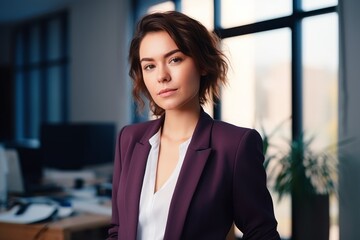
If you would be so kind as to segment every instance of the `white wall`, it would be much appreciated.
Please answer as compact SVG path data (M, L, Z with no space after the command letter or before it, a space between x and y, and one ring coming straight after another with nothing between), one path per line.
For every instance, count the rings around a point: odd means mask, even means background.
M109 121L116 122L119 128L131 122L131 101L130 80L128 76L127 61L127 52L129 39L132 33L131 13L129 0L83 0L76 1L70 5L70 47L71 51L70 68L71 73L70 77L71 81L70 86L70 121Z
M341 55L340 64L341 69L340 71L339 118L339 135L341 139L356 137L351 143L340 149L340 157L342 157L340 162L339 201L339 211L340 240L355 240L360 238L360 229L359 225L360 221L360 148L360 109L359 105L360 99L360 41L360 1L356 0L339 0L340 28Z

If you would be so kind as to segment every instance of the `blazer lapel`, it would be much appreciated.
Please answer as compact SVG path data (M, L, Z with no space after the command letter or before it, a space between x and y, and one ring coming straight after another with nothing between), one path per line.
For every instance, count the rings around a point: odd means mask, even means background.
M189 206L190 206L191 200L194 193L203 170L211 151L210 145L211 137L211 131L213 123L213 119L202 110L199 121L196 127L190 144L186 153L182 168L179 175L170 206L164 238L166 240L173 240L180 239Z
M143 136L140 141L136 143L131 159L129 168L128 177L126 188L125 192L127 193L125 197L126 202L125 203L126 208L125 211L127 212L126 216L128 216L127 222L128 222L126 230L128 234L127 239L136 239L139 211L139 205L142 186L148 155L152 145L149 144L149 140L159 129L163 122L163 118L155 120L150 127L145 131Z

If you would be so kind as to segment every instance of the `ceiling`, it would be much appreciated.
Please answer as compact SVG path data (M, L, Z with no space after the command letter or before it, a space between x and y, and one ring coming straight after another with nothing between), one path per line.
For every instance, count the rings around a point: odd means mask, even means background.
M0 0L0 23L6 23L10 22L19 21L29 18L55 11L65 7L70 2L75 0Z

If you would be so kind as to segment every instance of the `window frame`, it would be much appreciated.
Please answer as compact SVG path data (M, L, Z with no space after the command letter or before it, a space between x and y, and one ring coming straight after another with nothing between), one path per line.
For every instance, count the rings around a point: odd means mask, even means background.
M292 101L291 105L292 117L292 137L295 139L301 136L303 131L303 126L302 111L303 113L302 100L303 97L302 92L302 28L301 24L302 20L308 17L317 16L330 13L337 12L337 6L332 6L314 10L306 11L303 10L301 4L301 0L293 0L293 11L291 15L257 22L235 27L225 29L221 27L220 21L221 17L221 0L214 0L214 10L215 28L214 30L221 39L238 36L257 33L272 30L283 28L289 28L291 32L291 95ZM221 100L214 109L214 118L220 119L221 113Z
M16 42L14 49L14 108L15 130L14 137L16 141L32 139L39 139L40 135L40 131L34 133L34 127L31 121L33 110L30 101L32 98L30 91L33 86L30 82L32 79L30 73L35 70L39 72L40 89L39 89L41 97L39 108L40 113L38 125L38 131L43 122L49 122L51 118L49 110L51 103L48 102L49 96L49 78L47 71L55 66L60 68L61 89L59 93L61 97L60 112L60 119L57 119L58 122L68 122L69 116L69 35L68 10L60 10L60 11L36 18L19 23L15 28L13 35L14 42ZM50 42L50 39L47 30L48 24L54 20L60 22L59 57L55 59L49 59L49 52L47 48ZM37 62L33 63L31 61L30 50L31 46L30 39L30 32L33 27L39 28L39 58ZM17 51L20 47L20 53L23 59L20 65L17 61ZM17 39L20 34L22 35L22 46L19 46ZM16 78L20 73L22 80L23 88Z

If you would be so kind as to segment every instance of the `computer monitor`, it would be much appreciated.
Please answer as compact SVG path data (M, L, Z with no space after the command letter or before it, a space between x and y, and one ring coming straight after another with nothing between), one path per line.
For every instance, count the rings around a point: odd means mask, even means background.
M57 124L50 124L48 123L41 126L40 140L40 144L43 156L43 164L45 168L50 168L68 170L76 170L81 169L87 166L93 166L113 162L116 133L116 128L114 123L79 123Z

